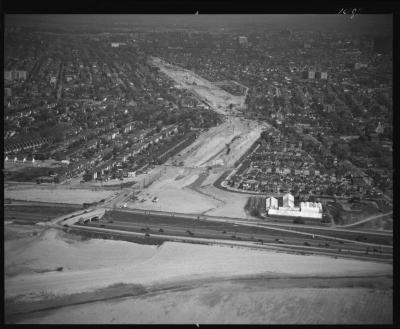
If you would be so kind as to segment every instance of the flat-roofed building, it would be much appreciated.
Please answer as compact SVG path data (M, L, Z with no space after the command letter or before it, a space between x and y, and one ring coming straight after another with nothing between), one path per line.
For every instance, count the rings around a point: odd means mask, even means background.
M283 207L288 208L293 208L294 206L294 196L292 194L288 193L283 196Z
M266 199L266 207L267 211L269 209L278 209L278 199L277 199L273 197L270 197Z

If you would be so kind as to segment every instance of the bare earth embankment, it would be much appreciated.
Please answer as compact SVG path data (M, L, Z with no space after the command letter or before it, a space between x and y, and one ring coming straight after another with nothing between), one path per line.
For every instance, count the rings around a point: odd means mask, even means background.
M212 215L218 215L247 218L244 208L248 196L221 190L213 186L214 181L227 170L232 169L235 163L250 147L260 136L261 131L269 127L264 124L260 124L240 118L231 118L220 125L200 134L196 141L177 155L168 160L160 178L139 194L139 199L144 200L143 202L128 203L128 207L151 210L168 211L186 213L204 213ZM156 195L159 199L157 203L151 201ZM226 144L230 144L230 153L227 152ZM183 163L182 167L177 165ZM213 169L208 170L209 166ZM199 179L200 175L204 176Z
M6 313L10 322L47 323L133 322L140 323L152 322L191 323L195 322L242 323L250 320L255 323L262 322L286 321L290 319L290 303L280 312L282 319L278 321L277 314L272 311L288 299L294 304L299 301L310 304L305 311L324 301L324 313L336 306L337 316L344 312L344 300L360 317L350 318L347 314L343 321L390 322L391 296L390 286L392 265L316 256L302 256L266 251L224 247L186 244L167 242L160 247L141 245L127 242L96 239L84 240L76 236L50 229L37 236L5 241L5 287ZM317 289L313 285L313 278L320 277L370 277L369 283L338 284L328 283ZM141 288L128 299L118 299L130 290L124 289L119 293L108 294L95 292L117 284L133 285ZM271 286L272 278L299 277L307 277L308 283L297 284L289 283L290 288ZM49 310L44 313L35 313L35 303L40 303L38 310L54 307L61 298L60 306L87 301L84 305ZM319 324L332 318L309 316L301 315L306 322L311 318ZM238 285L225 280L248 276L252 279ZM374 287L381 280L390 280L382 287ZM214 287L202 285L211 279ZM89 303L97 297L104 301ZM271 282L265 285L261 290L260 282ZM226 294L231 284L233 289L230 294ZM88 301L84 296L88 293L92 294ZM30 309L34 313L22 314ZM213 290L216 297L209 297ZM80 295L69 300L68 296ZM165 311L169 308L173 309L171 313ZM232 318L232 312L239 312ZM239 293L235 298L234 289ZM61 266L63 271L56 271ZM213 307L213 313L208 312Z
M109 197L114 193L112 191L93 189L83 189L69 188L68 186L60 185L46 186L48 185L39 186L35 186L35 184L11 184L4 188L4 197L9 199L29 201L47 202L77 204L94 202Z

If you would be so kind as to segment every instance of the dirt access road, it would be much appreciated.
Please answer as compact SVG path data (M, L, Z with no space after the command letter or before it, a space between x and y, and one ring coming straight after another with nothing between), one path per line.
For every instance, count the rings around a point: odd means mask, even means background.
M272 129L268 124L239 117L237 109L244 107L245 96L233 96L212 83L192 72L167 63L161 59L153 58L152 63L171 79L183 88L192 91L194 95L207 103L215 111L225 116L223 123L200 134L195 142L179 153L168 160L164 166L158 166L149 173L153 176L155 172L161 172L158 179L138 194L139 201L127 203L128 208L201 214L209 214L245 218L249 217L243 208L249 196L218 189L212 185L225 171L233 169L235 163L251 146L259 137L262 131ZM152 202L155 197L159 198L157 202ZM230 152L226 146L229 145ZM228 108L233 104L232 109Z

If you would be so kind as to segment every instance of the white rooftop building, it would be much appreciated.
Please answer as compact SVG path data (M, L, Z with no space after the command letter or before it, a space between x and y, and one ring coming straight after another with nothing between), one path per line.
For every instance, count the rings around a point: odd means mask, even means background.
M268 211L268 215L285 216L294 217L311 218L322 219L322 204L318 202L301 202L299 207L295 207L294 202L294 196L288 193L283 196L283 206L278 208L278 201L276 198L270 197L266 199L266 210Z
M273 197L270 197L266 199L266 210L273 209L278 209L278 201L277 199Z
M283 207L288 208L293 208L294 206L294 196L289 193L288 193L283 196Z

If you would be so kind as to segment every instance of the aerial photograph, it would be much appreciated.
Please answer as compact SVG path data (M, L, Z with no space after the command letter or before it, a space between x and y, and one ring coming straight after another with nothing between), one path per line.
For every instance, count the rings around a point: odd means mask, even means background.
M3 198L4 202L4 324L260 324L329 324L394 325L393 262L393 14L365 14L359 9L338 8L338 13L326 14L106 14L4 14Z

